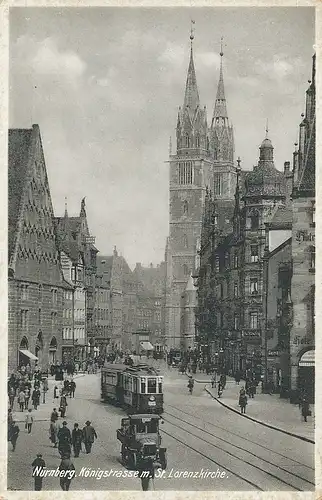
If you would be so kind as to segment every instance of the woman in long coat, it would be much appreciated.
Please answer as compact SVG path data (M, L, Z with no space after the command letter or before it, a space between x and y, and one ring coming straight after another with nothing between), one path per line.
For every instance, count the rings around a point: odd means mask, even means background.
M66 413L66 409L68 405L67 402L66 396L63 394L61 397L60 402L60 406L59 410L61 414L61 418L64 418Z
M58 441L58 425L56 421L52 421L50 424L50 439L51 441L54 445L54 447L57 447Z

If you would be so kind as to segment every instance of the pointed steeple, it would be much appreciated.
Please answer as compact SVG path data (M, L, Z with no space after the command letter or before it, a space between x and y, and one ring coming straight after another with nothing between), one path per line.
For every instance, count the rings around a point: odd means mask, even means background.
M215 104L213 116L213 120L214 124L220 120L218 119L223 119L224 124L228 119L224 86L223 73L223 38L221 38L221 48L220 55L221 59L220 64L220 72Z
M194 38L193 29L191 25L191 30L190 39L191 43L190 54L190 58L187 77L184 101L183 110L189 107L190 112L194 112L199 105L200 101L199 100L199 94L198 90L195 70L193 56L193 42ZM191 22L194 24L194 21Z

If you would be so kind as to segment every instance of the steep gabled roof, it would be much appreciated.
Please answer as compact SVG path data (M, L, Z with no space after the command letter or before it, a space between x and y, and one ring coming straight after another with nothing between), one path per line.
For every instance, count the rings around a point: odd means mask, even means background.
M28 163L30 155L30 149L32 142L32 129L10 129L9 132L8 155L8 241L8 253L9 261L14 249L14 245L17 226L27 174Z

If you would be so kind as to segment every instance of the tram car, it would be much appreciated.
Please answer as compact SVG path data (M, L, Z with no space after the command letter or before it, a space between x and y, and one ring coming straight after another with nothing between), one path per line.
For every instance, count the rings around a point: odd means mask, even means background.
M122 406L129 414L144 413L150 413L161 414L163 411L163 378L152 366L140 364L132 366L128 366L121 364L105 364L101 371L101 397L102 401L116 404Z

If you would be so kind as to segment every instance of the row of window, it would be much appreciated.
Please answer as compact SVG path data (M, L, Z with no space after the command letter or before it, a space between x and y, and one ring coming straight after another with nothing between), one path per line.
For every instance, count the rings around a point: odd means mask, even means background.
M74 340L81 340L85 339L85 329L83 328L74 328ZM67 328L63 328L63 340L73 340L73 329L69 327L65 327Z
M185 185L193 184L193 166L191 161L187 161L183 162L179 162L179 167L178 178L179 184L184 185Z
M31 297L29 297L30 286L26 284L21 284L20 287L20 296L21 300L27 300ZM53 305L56 305L58 302L58 290L53 288L51 290L51 300ZM43 289L42 285L38 285L38 301L42 302Z
M249 314L249 320L248 325L249 323L249 328L253 330L256 330L260 328L259 315L260 314L256 311L251 311ZM240 326L240 319L238 314L234 314L234 330L238 330ZM218 316L218 326L223 328L224 324L224 313L220 312Z
M72 300L73 292L70 290L64 290L63 296L65 300Z
M109 318L109 310L107 309L96 309L94 313L95 319L98 320L108 320Z
M215 255L215 271L218 272L229 269L231 264L230 260L230 256L229 252L225 252L223 260L221 262L219 255ZM250 250L250 261L251 263L255 263L259 261L259 246L257 245L251 245ZM237 252L234 253L233 262L233 268L238 269L240 264L239 260L239 256Z

